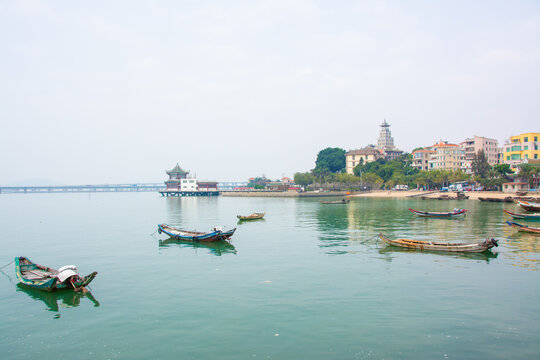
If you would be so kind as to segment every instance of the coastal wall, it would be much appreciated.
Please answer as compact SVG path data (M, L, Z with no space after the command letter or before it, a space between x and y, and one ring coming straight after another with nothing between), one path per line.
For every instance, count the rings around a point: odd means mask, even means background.
M288 191L284 192L264 191L222 191L221 194L223 196L238 197L285 197L289 198L306 197L317 197L346 196L348 192L304 192Z

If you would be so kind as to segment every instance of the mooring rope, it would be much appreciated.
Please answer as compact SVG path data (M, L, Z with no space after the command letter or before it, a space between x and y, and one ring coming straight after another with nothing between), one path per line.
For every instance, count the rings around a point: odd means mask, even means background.
M367 239L360 242L358 243L361 244L365 243L374 239L378 239L378 234L375 235ZM378 243L378 240L377 241Z
M12 285L16 286L16 285L10 276L3 271L1 269L0 272L1 273L7 277Z
M1 267L0 268L1 269L2 269L8 266L14 262L14 260L11 261L11 262Z

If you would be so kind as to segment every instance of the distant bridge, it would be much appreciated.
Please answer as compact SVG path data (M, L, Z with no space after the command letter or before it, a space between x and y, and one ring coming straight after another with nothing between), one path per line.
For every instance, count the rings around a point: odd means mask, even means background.
M92 192L156 192L165 190L165 185L162 183L137 183L135 184L114 184L92 185L76 185L54 186L12 186L0 187L0 194L7 193L69 193Z

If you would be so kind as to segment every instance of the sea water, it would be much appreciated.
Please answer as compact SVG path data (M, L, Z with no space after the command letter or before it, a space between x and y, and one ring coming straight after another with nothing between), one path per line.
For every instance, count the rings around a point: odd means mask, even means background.
M531 359L540 358L540 236L519 233L506 225L502 208L517 211L515 204L409 199L352 198L350 204L321 204L318 199L206 197L166 198L153 193L106 193L96 194L0 194L0 267L10 263L17 256L25 256L37 263L53 267L75 264L81 273L99 272L90 286L92 295L81 295L71 291L49 294L16 286L13 263L2 269L0 280L0 353L4 359L115 359ZM401 250L383 245L376 234L425 240L474 242L493 237L500 245L487 254L462 255ZM214 227L237 228L230 244L194 244L171 241L156 232L159 222L189 230L208 231ZM408 212L408 207L430 211L450 211L456 207L469 209L465 217L454 219L425 219ZM266 211L265 219L239 223L236 216Z

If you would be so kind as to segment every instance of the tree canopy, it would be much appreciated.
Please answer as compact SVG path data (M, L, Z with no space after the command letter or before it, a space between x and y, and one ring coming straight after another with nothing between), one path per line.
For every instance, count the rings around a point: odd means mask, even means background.
M475 156L472 162L471 169L474 174L479 176L486 179L487 173L491 170L491 166L488 162L484 151L483 150L479 150L477 154L475 154Z
M411 167L410 154L405 154L394 160L378 159L375 161L364 164L359 164L352 170L356 176L361 176L359 174L372 173L382 178L385 183L393 177L394 177L394 181L404 180L406 176L417 174L419 170Z
M320 151L317 156L316 162L316 166L314 170L324 171L325 170L333 173L340 172L344 170L346 166L345 150L340 148L327 148Z
M298 172L294 174L294 183L302 186L306 186L311 184L315 181L315 177L310 173L309 172L301 173Z

